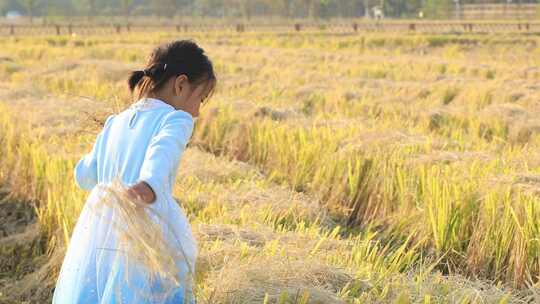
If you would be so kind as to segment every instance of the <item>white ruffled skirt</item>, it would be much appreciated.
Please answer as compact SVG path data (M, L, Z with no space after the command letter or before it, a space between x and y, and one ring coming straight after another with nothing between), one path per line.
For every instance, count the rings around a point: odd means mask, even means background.
M94 187L87 199L72 234L56 285L53 297L53 304L76 304L83 303L100 304L123 303L162 303L166 304L195 303L192 287L197 253L197 244L193 236L191 228L183 210L173 198L172 195L145 208L151 209L152 213L160 216L152 218L162 226L165 237L177 251L181 252L184 259L179 259L175 263L180 284L173 289L168 288L165 298L164 288L165 284L158 278L150 277L149 272L137 262L129 259L129 253L117 242L118 236L117 231L112 223L117 215L115 208L100 204L104 194L100 185Z

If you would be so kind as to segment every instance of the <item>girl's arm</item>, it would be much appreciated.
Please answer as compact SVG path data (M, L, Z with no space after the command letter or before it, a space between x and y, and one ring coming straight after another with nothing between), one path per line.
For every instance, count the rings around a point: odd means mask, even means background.
M96 140L91 151L83 156L76 165L74 169L74 175L76 183L80 188L89 191L97 184L97 151L100 146L103 139L103 134L105 129L111 122L114 115L110 115L106 120L104 127L101 132L97 135Z
M128 188L127 191L128 196L133 200L137 201L141 201L147 204L150 204L154 202L156 198L155 194L148 184L146 182L142 181Z
M169 185L175 172L172 172L178 165L181 156L193 132L194 122L192 115L187 112L181 110L177 110L166 115L161 128L156 135L152 139L146 152L144 161L140 170L139 181L145 183L152 191L154 195L148 195L151 200L146 203L152 203L166 193L166 189L172 189L172 185ZM142 191L147 191L144 185L135 184Z

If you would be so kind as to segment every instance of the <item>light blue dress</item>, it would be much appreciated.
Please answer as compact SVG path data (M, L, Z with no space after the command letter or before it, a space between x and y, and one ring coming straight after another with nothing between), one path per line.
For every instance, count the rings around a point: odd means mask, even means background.
M159 283L154 282L150 283L141 269L127 269L115 247L115 235L110 223L112 213L97 215L91 211L91 206L99 200L99 189L96 185L110 183L117 175L125 185L131 185L144 180L152 187L156 195L156 200L150 207L169 223L164 229L168 239L183 252L186 259L179 267L180 271L179 276L185 277L188 272L194 273L197 253L197 245L185 214L171 194L181 156L192 134L196 118L187 112L175 109L170 105L160 100L151 98L143 98L120 113L108 117L102 130L98 135L91 152L83 156L75 167L74 174L77 185L90 192L73 232L54 291L53 304L64 304L89 303L96 304L125 303L194 303L191 286L181 286L168 298L157 302L147 295L159 289Z

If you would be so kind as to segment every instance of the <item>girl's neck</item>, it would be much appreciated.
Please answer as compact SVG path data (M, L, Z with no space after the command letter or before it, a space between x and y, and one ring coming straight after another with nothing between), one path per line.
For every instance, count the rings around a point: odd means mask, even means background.
M152 94L148 94L143 98L150 98L159 100L169 105L170 105L176 109L176 106L168 101L168 98L165 97L160 94L150 93Z

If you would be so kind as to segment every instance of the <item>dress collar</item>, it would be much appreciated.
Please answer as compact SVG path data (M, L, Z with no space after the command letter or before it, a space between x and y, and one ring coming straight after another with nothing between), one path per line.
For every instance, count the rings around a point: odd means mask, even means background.
M130 106L133 108L141 110L147 110L159 108L168 108L172 110L175 110L175 108L169 104L159 99L154 98L144 97L139 100Z

